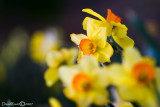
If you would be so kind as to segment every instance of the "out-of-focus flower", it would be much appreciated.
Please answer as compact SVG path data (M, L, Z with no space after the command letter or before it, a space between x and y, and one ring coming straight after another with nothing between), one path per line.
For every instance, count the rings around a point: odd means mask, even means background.
M95 24L99 26L97 27L105 27L106 33L107 36L111 36L111 34L113 38L116 43L120 46L125 49L129 47L133 47L134 45L134 41L130 38L127 36L127 32L128 28L125 25L121 24L121 18L117 16L109 9L106 11L108 12L107 17L106 19L102 17L102 16L95 12L91 9L90 9L86 8L88 9L83 9L82 11L90 14L100 19L101 20L98 20L88 17L85 18L82 25L83 25L83 29L85 30L89 30L86 28L88 28L88 24L87 24L89 20L93 20Z
M76 103L78 107L87 107L91 104L93 103L97 105L103 105L107 103L108 103L108 92L106 91L106 87L109 83L108 79L106 75L107 75L106 69L103 68L99 66L97 61L96 61L95 57L91 56L84 56L77 65L71 67L67 66L64 66L60 67L59 72L60 79L61 79L65 87L64 90L63 90L66 97L72 100Z
M11 33L8 39L8 41L3 44L0 55L0 58L3 64L8 68L13 67L22 56L27 52L28 36L26 32L23 28L18 28L20 27L16 28L11 32Z
M158 107L156 99L155 91L153 88L153 82L155 79L155 74L156 70L155 61L149 57L142 57L137 49L133 48L127 48L123 53L123 63L122 65L117 63L112 64L108 67L110 78L112 82L118 89L118 91L121 97L125 100L129 101L133 101L137 102L143 107Z
M30 44L30 53L31 57L35 62L39 63L43 63L45 61L45 57L47 53L51 51L56 50L60 47L60 40L59 42L57 35L59 34L55 33L48 31L49 32L45 31L47 32L40 31L38 31L34 33L31 39Z
M62 65L74 65L76 59L78 54L78 50L76 48L72 48L68 49L64 48L59 51L53 51L48 53L46 57L46 61L48 66L49 66L49 68L45 73L44 77L47 85L48 86L50 87L51 86L59 79L58 74L58 70L61 64Z
M79 49L79 53L78 60L82 58L84 54L85 55L91 55L97 58L97 60L103 63L106 62L110 62L110 57L111 57L113 53L113 49L111 45L107 42L106 43L107 38L106 29L105 27L100 27L98 28L97 24L92 20L88 20L87 25L87 36L82 34L71 34L71 39L74 43L78 45L80 50Z
M51 98L53 97L49 98L49 102L51 107L62 107L59 101L55 98Z

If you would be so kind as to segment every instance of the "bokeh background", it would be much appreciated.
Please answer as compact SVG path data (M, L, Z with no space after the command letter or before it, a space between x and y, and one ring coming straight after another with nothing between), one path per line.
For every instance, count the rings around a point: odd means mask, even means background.
M53 96L59 99L62 103L64 107L75 106L75 104L70 101L66 99L61 91L62 87L59 82L49 89L46 85L44 79L44 73L47 68L46 64L38 64L31 59L29 52L30 45L29 44L30 40L35 32L39 30L44 31L51 29L58 29L61 42L63 42L63 47L69 47L74 46L70 39L70 33L86 33L82 27L82 21L88 14L82 12L82 8L90 8L105 17L106 17L107 13L107 9L111 9L114 13L121 17L122 17L123 22L128 28L128 36L132 38L135 42L135 45L140 51L143 55L151 56L153 58L157 60L157 65L160 65L160 19L160 0L0 0L0 102L8 102L6 101L18 102L22 101L34 103L34 106L39 107L49 107L48 98ZM121 58L119 54L115 53L111 59L114 62L120 62Z

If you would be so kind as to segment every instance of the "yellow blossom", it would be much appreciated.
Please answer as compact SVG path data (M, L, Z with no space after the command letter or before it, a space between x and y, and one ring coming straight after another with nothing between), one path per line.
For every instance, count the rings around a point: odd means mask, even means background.
M76 57L77 59L78 50L75 48L65 49L67 48L63 48L59 51L53 51L49 52L46 56L46 60L47 64L49 67L45 73L44 76L45 82L46 80L46 84L49 88L50 87L59 79L58 74L58 70L60 66L60 65L64 64L69 65L73 65L75 62Z
M39 63L43 63L45 61L45 57L47 53L51 51L56 50L58 49L60 44L58 43L60 43L59 40L58 41L56 37L53 37L56 35L51 35L46 33L48 32L38 31L34 33L31 39L30 44L30 53L31 57L35 62Z
M63 91L66 97L72 100L76 103L78 107L87 107L91 104L93 103L97 105L103 105L107 103L108 101L108 93L106 90L106 86L110 84L109 83L108 78L107 78L105 69L100 67L98 64L98 63L95 58L95 57L88 56L84 56L80 61L79 64L71 67L67 66L64 66L60 67L59 72L59 76L63 83L65 87Z
M128 28L125 25L121 24L121 18L117 16L113 13L112 12L109 8L107 11L107 17L106 19L102 17L102 16L95 12L91 9L85 8L87 9L83 9L82 11L90 14L98 18L99 19L101 20L98 20L88 17L85 18L82 25L83 25L83 29L85 30L89 30L86 28L88 28L88 24L87 24L89 20L93 20L98 27L104 27L106 28L106 32L107 36L111 36L111 34L113 38L116 43L120 46L125 49L129 47L133 47L134 45L134 41L130 38L127 36L127 32Z
M78 60L82 58L84 54L85 55L91 55L97 58L97 60L103 63L106 62L110 62L110 57L111 57L113 53L113 49L111 45L107 42L106 41L107 38L106 29L105 27L98 27L94 21L92 20L88 20L87 25L87 36L82 34L71 34L71 39L75 44L79 46L79 53Z
M62 107L59 101L55 98L49 98L49 102L51 106L52 107Z
M123 53L123 64L115 63L112 64L108 67L107 68L110 72L109 71L110 78L112 82L118 89L118 91L121 97L125 100L129 101L133 101L137 102L143 107L158 107L155 95L155 90L153 90L153 82L155 79L155 74L156 70L155 61L149 57L142 57L136 48L127 48Z

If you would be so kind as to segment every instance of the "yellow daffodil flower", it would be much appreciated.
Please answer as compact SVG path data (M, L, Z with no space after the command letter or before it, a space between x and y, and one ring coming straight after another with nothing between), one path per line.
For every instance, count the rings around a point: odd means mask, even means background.
M105 27L100 27L98 28L96 24L93 20L88 20L87 25L87 36L82 34L71 34L71 39L75 44L79 46L79 53L78 60L82 58L84 54L85 55L91 55L97 58L97 60L103 63L106 62L110 62L110 57L111 57L113 53L113 49L111 45L107 42L106 41L107 38L106 29Z
M64 48L59 51L55 51L49 52L46 56L46 60L47 64L49 67L47 71L45 72L44 76L47 86L50 87L59 79L58 74L58 70L60 66L60 65L64 64L68 65L72 65L74 64L77 57L78 51L76 48L72 48L68 49Z
M107 103L108 101L108 92L106 91L106 87L109 83L108 78L107 78L105 69L99 66L97 60L96 62L96 58L92 56L85 56L80 60L79 64L71 67L67 66L64 66L60 67L59 72L59 76L65 86L64 91L65 96L75 102L76 102L77 106L80 107L87 107L91 104L93 103L97 105L103 105Z
M99 26L97 27L104 27L106 28L106 32L107 36L111 36L111 34L113 38L116 43L124 49L125 49L129 47L133 47L134 45L134 41L130 38L127 36L127 32L128 28L125 25L121 24L122 19L114 14L110 9L107 10L108 14L107 13L107 17L106 19L102 17L102 16L95 12L91 9L90 9L86 8L88 9L83 9L82 11L90 14L98 18L99 19L101 20L98 20L88 17L85 18L82 25L83 25L83 29L85 30L89 30L86 28L88 28L88 24L87 24L89 20L93 20L96 24L97 25Z
M107 68L110 72L109 71L110 78L112 82L118 89L118 91L121 97L125 100L129 101L133 101L137 102L143 107L158 107L155 95L155 91L152 85L153 85L153 81L155 80L156 67L155 66L155 61L149 57L142 57L137 49L133 48L127 48L123 53L123 64L114 63L112 64Z
M30 44L30 53L31 57L35 62L40 63L44 63L46 54L51 51L56 50L58 49L60 44L59 40L55 37L53 36L55 35L47 34L47 32L40 31L36 31L38 32L35 32L31 39Z
M55 98L49 98L49 102L51 106L52 107L62 107L59 101Z

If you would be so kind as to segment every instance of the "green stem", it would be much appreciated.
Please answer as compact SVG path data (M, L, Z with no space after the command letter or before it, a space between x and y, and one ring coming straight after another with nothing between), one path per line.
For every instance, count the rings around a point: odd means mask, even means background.
M112 47L118 54L122 55L122 50L120 49L110 41L107 42L112 46Z

